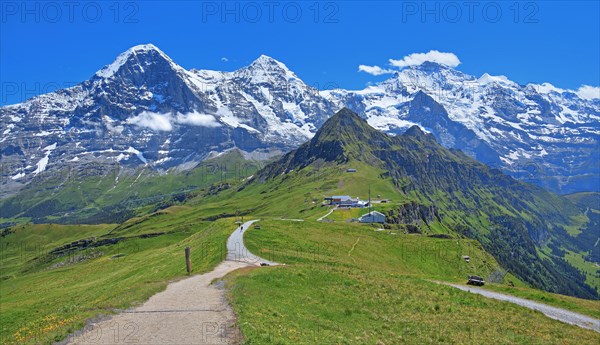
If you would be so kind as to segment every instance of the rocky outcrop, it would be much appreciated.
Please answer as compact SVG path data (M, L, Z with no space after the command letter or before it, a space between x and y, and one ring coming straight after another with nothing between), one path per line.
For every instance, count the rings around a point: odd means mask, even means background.
M399 224L428 225L437 220L441 221L441 217L437 209L434 205L425 205L419 204L413 201L402 205L395 209L386 212L386 220L388 223Z

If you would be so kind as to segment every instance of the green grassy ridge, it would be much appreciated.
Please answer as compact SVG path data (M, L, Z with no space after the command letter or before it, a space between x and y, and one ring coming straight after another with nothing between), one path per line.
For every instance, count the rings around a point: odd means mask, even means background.
M259 230L252 229L246 235L246 245L253 253L287 264L282 266L234 272L226 277L232 303L246 344L375 344L402 343L417 344L440 343L516 343L539 344L573 344L597 342L600 337L597 333L549 319L541 314L509 303L500 302L431 282L433 279L464 283L467 273L485 275L497 267L497 263L476 241L465 239L459 241L412 235L393 236L382 232L375 232L365 225L345 223L294 222L264 219ZM471 255L471 264L465 263L460 256L466 254ZM518 286L523 286L517 278L506 276ZM562 306L573 308L574 304L566 304Z
M518 217L539 225L539 217L505 205L506 199L501 203L497 203L498 196L491 190L483 188L474 188L468 195L459 190L451 194L438 190L434 193L428 194L415 190L404 193L385 169L358 161L351 160L343 164L325 163L307 166L301 169L284 172L264 182L260 181L260 173L256 180L232 187L216 195L208 197L200 197L191 201L189 205L202 207L206 211L218 214L232 215L239 211L243 214L251 213L260 216L288 218L315 219L327 213L329 209L319 206L324 197L339 194L346 194L366 199L371 187L371 195L380 194L392 202L384 207L394 207L399 204L413 201L425 205L436 205L442 216L442 222L432 224L425 232L458 234L477 239L486 246L487 250L499 255L505 267L523 277L534 277L528 283L554 291L569 292L580 281L585 282L585 275L582 279L557 272L552 262L553 256L545 256L547 261L539 264L543 257L538 257L534 244L529 236L529 229L521 221L513 222ZM515 256L502 257L512 251L515 245L521 246L519 258L523 258L522 262L515 264ZM547 274L536 277L528 267L535 262L539 263L534 267ZM556 276L562 277L563 287L556 286ZM346 169L351 167L357 169L357 173L347 173ZM515 242L514 237L529 245L524 246ZM529 202L525 197L520 203L525 204ZM539 198L544 196L535 196L533 202Z
M565 260L562 254L550 253L542 258L537 251L551 240L568 249L581 253L591 250L585 245L590 242L581 238L582 234L590 235L583 230L586 217L577 206L567 199L509 177L476 161L459 151L445 149L431 136L414 127L402 135L391 137L376 130L357 115L346 109L330 118L311 140L260 171L254 184L265 184L286 190L288 199L293 199L304 184L297 179L305 179L304 185L310 186L310 176L316 177L318 171L322 180L327 181L320 189L336 190L335 186L346 186L339 180L346 177L336 167L370 166L369 172L379 171L369 177L386 186L385 195L395 194L398 200L413 200L424 205L435 205L443 215L442 225L446 228L479 241L507 268L534 286L552 291L588 298L598 298L598 290L585 283L585 275ZM340 194L352 195L353 188L367 188L371 181L357 179L352 187L341 188ZM294 205L284 200L276 207L293 210ZM568 235L568 231L574 234L581 232L575 237Z
M253 174L263 166L262 162L248 160L236 149L222 155L202 162L193 169L179 172L173 170L168 173L160 173L148 167L135 169L125 168L118 165L107 165L89 164L75 170L68 168L37 178L14 196L0 200L0 211L4 217L14 219L23 218L39 222L74 223L92 223L105 222L109 219L117 219L123 221L133 216L182 201L198 193L215 183L238 182Z
M284 173L266 182L261 182L259 176L252 180L233 185L217 194L208 196L199 196L185 203L192 207L201 207L203 211L213 215L224 214L234 214L238 210L244 214L252 214L258 216L309 219L316 219L329 212L328 208L320 206L325 197L333 195L349 195L367 200L370 188L372 197L378 195L392 202L384 207L394 207L395 204L421 200L416 196L402 193L394 185L393 179L387 175L385 170L357 161L352 161L345 164L325 164L317 166L309 166L303 169ZM345 172L349 168L354 168L358 171L354 173ZM428 201L423 204L432 204Z
M85 238L89 238L107 233L116 226L114 224L98 225L67 225L45 224L24 224L14 226L8 231L8 235L0 238L0 259L2 260L0 264L1 279L5 280L17 274L22 270L31 266L35 266L35 259L48 254L53 249L61 245Z
M57 257L42 265L38 263L33 270L29 269L41 253L37 250L33 252L4 251L2 259L3 273L6 266L12 274L0 281L0 303L2 317L0 321L0 338L3 344L39 343L50 344L83 327L88 319L111 314L114 310L125 309L142 302L154 294L164 289L169 281L186 276L183 249L189 245L192 249L192 265L194 273L207 272L223 260L226 252L225 241L235 226L232 220L222 220L215 222L206 222L201 220L198 212L185 214L186 210L177 210L172 213L165 213L136 224L131 229L131 233L141 234L155 232L158 228L167 232L161 236L146 238L135 237L113 246L105 246L92 249L102 253L101 256L75 263L68 261L80 254L89 254L92 250L83 250L64 257ZM51 248L80 239L73 231L79 226L51 225L20 225L16 231L1 240L15 243L34 238L48 245L41 250L44 255ZM83 237L95 236L100 238L107 235L111 227L97 226L79 234ZM66 262L64 266L52 268L55 263Z
M509 303L492 300L415 277L370 271L351 270L346 267L316 266L294 266L257 269L243 275L239 272L229 276L232 301L246 344L386 344L390 343L427 344L447 344L484 343L507 344L567 344L598 343L600 336L595 332L552 320L541 314Z
M328 210L321 207L308 207L305 200L307 195L323 197L334 194L348 194L364 198L368 197L368 189L370 184L372 195L380 194L385 198L390 198L392 202L385 207L392 207L399 203L415 201L425 205L434 203L439 208L444 222L434 225L432 232L451 233L459 233L464 235L473 236L473 231L483 236L479 239L490 247L493 243L486 239L491 230L497 234L501 229L494 230L495 224L489 214L482 212L476 203L458 192L451 197L439 191L426 197L423 193L412 193L404 194L395 187L392 179L381 169L359 162L351 161L341 165L332 165L324 164L317 169L312 166L289 172L271 179L268 183L251 183L244 190L233 189L223 196L227 202L220 204L223 208L231 207L235 203L237 208L260 215L280 215L284 218L295 218L314 219L325 214ZM495 201L489 191L477 189L474 191L480 195L480 200L485 197L491 204ZM508 214L517 215L498 204L496 215ZM466 214L455 206L455 201L458 197L465 209L473 210ZM348 167L357 168L357 173L345 173ZM538 283L545 287L552 283L548 281ZM503 251L502 246L497 252Z
M437 279L463 282L468 275L487 275L500 267L494 258L486 252L477 241L468 239L442 239L416 235L391 235L385 232L374 231L369 225L354 223L325 223L314 221L296 222L264 219L260 221L261 229L248 231L245 241L249 250L266 259L292 264L308 264L316 262L342 266L355 267L365 270L375 266L380 272L399 273L407 275L426 275L432 279ZM470 263L466 263L462 258L463 254L471 257Z

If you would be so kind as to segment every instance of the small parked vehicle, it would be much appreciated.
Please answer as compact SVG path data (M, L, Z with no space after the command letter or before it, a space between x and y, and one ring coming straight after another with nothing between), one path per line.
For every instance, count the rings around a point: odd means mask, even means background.
M478 276L470 276L469 275L467 284L470 285L483 286L485 283L484 279Z
M261 265L259 266L270 266L270 264L265 262L263 262L259 264Z

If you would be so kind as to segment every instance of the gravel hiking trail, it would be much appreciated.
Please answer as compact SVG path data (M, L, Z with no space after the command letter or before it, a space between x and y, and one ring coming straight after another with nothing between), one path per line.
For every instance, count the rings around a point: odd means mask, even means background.
M240 334L235 324L235 315L227 302L222 284L212 282L239 268L257 266L264 262L274 265L275 263L267 261L250 253L243 244L243 234L256 220L245 223L236 229L227 242L228 253L227 259L218 265L213 271L189 277L169 284L165 290L152 296L142 305L96 322L91 322L82 330L70 336L63 344L92 344L96 345L115 344L176 344L180 345L191 344L202 344L211 345L239 343Z
M541 303L525 299L491 291L480 288L442 282L436 282L450 286L469 292L482 295L486 297L509 302L534 310L540 311L548 317L558 320L562 322L593 330L600 333L600 320L584 315L560 308L554 307Z

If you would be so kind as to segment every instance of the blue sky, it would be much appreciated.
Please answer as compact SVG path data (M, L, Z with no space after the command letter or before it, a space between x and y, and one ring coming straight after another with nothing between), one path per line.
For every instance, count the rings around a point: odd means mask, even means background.
M112 62L118 54L137 44L154 43L182 67L233 70L248 64L261 54L269 55L283 62L307 83L320 88L339 87L357 89L386 78L358 71L358 65L376 65L389 69L389 59L400 59L410 54L435 50L454 53L462 62L456 69L478 76L486 72L493 75L502 74L519 83L549 82L558 87L576 89L583 84L596 86L600 85L600 7L598 1L572 2L472 2L472 8L464 2L361 2L355 1L333 2L258 1L254 2L172 2L104 2L68 1L40 2L2 1L0 5L0 76L1 82L0 104L9 104L87 79L103 66Z

